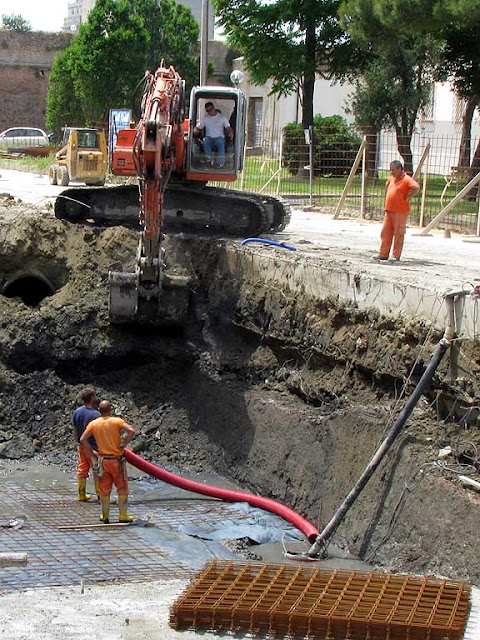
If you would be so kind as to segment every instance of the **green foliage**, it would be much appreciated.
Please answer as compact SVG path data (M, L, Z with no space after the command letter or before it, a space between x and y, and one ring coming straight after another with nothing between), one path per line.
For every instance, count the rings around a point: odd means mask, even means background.
M361 140L344 118L338 115L326 117L315 115L313 127L314 137L314 174L325 176L341 176L348 173L357 153ZM283 163L292 175L296 175L309 161L309 149L305 145L305 140L303 126L299 123L288 123L283 130L284 139L283 148Z
M303 126L311 124L313 117L313 90L316 74L326 77L331 75L341 57L347 54L350 47L337 15L340 0L272 0L268 3L261 0L213 0L219 24L223 27L229 46L241 52L245 59L245 65L254 83L263 84L272 80L272 93L287 95L296 90L299 82L302 90Z
M56 130L65 124L85 125L97 121L106 121L110 108L131 108L135 111L140 106L140 96L134 93L146 70L155 71L162 59L176 67L180 74L190 82L195 81L197 70L198 26L190 11L172 0L163 0L159 7L155 0L98 0L69 47L56 58L51 75L47 106L47 125Z
M464 25L453 22L449 23L442 32L445 39L445 44L443 48L443 68L453 82L458 95L467 99L475 95L480 96L480 15L479 18L468 25Z
M163 0L159 3L155 0L130 0L130 12L142 19L147 35L146 67L153 72L160 64L162 59L169 65L173 65L185 81L189 88L198 82L199 64L199 25L188 8L172 0Z
M362 50L364 55L361 67L350 69L350 76L356 84L356 90L351 99L350 111L354 114L357 127L366 132L377 132L383 127L394 129L396 133L399 152L403 157L407 171L412 169L411 139L420 109L428 103L432 85L437 77L438 62L440 58L441 42L439 38L432 35L426 25L421 24L417 5L411 0L402 3L398 0L344 0L341 5L342 23L349 32L353 42ZM418 6L430 4L429 0L419 0Z
M19 14L12 14L7 15L7 14L2 15L2 25L0 28L5 30L25 32L32 30L31 23L25 19Z
M117 2L113 0L98 0L90 13L87 22L80 27L79 34L71 45L70 70L73 81L75 94L81 102L85 118L89 121L99 121L107 119L109 108L114 106L119 108L132 106L134 89L142 75L146 59L147 35L141 18L130 15L129 4L124 0Z
M69 48L56 57L53 64L49 79L49 85L47 97L46 122L47 128L52 131L58 140L61 136L61 128L66 125L75 126L82 126L86 124L86 120L81 102L75 93L73 79L71 72L71 68L74 62L72 58L73 52L73 48Z

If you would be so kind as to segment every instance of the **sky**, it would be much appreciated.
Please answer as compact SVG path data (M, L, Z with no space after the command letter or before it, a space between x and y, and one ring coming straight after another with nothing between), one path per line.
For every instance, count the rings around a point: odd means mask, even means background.
M60 31L64 20L68 12L68 0L0 0L0 16L4 15L19 14L31 23L33 31Z

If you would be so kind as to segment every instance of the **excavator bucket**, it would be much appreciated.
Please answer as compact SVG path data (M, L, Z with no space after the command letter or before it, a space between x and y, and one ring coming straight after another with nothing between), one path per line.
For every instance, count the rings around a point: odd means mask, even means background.
M116 324L127 324L132 323L159 326L182 326L186 323L188 311L190 290L189 286L190 280L189 275L165 272L160 292L154 295L147 296L139 286L137 273L109 272L109 310L110 320Z

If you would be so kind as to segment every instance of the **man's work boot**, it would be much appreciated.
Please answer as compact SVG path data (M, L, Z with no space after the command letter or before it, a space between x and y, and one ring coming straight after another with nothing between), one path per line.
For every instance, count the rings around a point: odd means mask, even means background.
M119 522L128 523L134 520L133 516L127 514L127 509L128 495L118 495L119 513Z
M91 495L86 493L86 478L77 478L78 492L78 501L88 501L91 499Z
M99 520L105 524L109 524L110 499L110 497L108 496L101 496L100 499L102 509L102 513Z

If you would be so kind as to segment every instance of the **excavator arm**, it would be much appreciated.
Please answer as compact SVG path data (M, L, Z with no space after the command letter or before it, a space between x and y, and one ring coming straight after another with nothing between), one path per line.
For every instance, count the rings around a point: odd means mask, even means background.
M132 158L139 184L139 219L141 230L134 273L110 272L110 316L114 321L125 322L138 319L139 315L154 320L161 318L177 323L186 312L187 301L186 278L178 275L170 276L166 273L162 231L164 194L176 161L177 147L182 151L183 139L182 126L184 106L184 82L173 67L166 68L163 63L154 74L147 72L142 103L142 114L135 131L132 148Z

